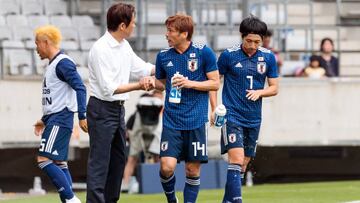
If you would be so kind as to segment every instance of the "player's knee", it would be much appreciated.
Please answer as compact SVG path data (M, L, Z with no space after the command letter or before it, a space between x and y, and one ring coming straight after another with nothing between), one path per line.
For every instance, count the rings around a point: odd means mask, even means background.
M38 163L49 161L50 159L46 157L41 156L37 156L37 163L40 164Z
M186 168L186 176L191 177L196 177L200 176L200 166L196 165L187 165Z
M160 170L161 174L166 177L170 177L174 172L175 168L170 166L171 165L161 165Z
M232 164L236 164L242 166L244 165L244 157L237 154L228 154L228 162Z

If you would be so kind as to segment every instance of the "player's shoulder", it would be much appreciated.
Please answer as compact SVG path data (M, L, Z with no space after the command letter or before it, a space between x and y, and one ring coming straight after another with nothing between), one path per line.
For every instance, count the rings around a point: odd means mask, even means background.
M192 48L193 46L194 48L202 50L203 49L206 47L206 44L199 42L193 42L192 44Z
M259 47L258 50L263 53L267 54L271 54L273 52L271 50L263 47Z
M58 62L57 66L62 66L66 67L71 66L76 66L76 62L69 56L65 54L61 54L57 57L60 57Z
M225 50L224 52L229 52L230 53L238 51L242 48L241 47L240 43L237 43L233 45L233 46L226 49Z
M167 53L170 49L171 51L172 47L166 47L168 48L161 49L159 53L159 54L162 53Z

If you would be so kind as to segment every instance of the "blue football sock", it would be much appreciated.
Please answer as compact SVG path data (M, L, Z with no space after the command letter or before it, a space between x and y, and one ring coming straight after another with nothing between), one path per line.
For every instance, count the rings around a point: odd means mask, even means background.
M176 203L175 189L175 185L176 179L175 175L173 174L169 177L168 178L164 176L160 173L159 172L161 182L163 189L168 201L168 203Z
M184 202L187 203L195 203L197 198L200 186L200 177L186 177L185 185L183 194L184 196Z
M223 200L223 203L242 203L241 188L241 166L236 164L229 164L228 167L227 176L227 180L225 188L225 192Z
M62 163L57 163L57 166L62 170L65 175L67 180L70 185L70 186L72 190L72 180L70 172L68 168L67 162L60 162ZM63 197L60 193L60 198L62 202L63 203L65 203L66 202L65 197Z
M62 162L58 164L57 164L60 169L62 170L65 175L67 180L70 185L71 189L72 187L72 180L70 172L68 168L68 166L66 162Z
M70 199L74 197L74 195L70 185L67 180L66 176L62 170L50 160L48 161L38 163L39 166L41 170L43 170L51 180L51 181L57 189L59 194L60 194L61 198Z

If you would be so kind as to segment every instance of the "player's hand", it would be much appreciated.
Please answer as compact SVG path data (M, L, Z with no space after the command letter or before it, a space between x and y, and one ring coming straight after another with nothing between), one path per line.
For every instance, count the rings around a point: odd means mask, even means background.
M151 90L155 88L155 81L154 77L148 76L141 78L139 82L140 85L143 90L147 91Z
M88 130L87 119L81 119L83 120L79 120L79 125L82 130L86 133L88 132Z
M212 111L210 117L210 126L214 126L215 122L215 111Z
M257 101L261 96L261 90L246 90L247 94L246 93L246 97L248 100Z
M192 81L188 80L188 77L181 76L179 77L175 77L173 80L173 86L175 86L179 88L192 88Z
M34 125L34 133L36 136L40 136L43 132L45 127L45 125L42 120L38 120Z

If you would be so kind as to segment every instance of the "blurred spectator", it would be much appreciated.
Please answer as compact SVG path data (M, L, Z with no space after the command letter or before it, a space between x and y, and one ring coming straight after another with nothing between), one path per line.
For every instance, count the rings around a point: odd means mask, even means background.
M278 51L272 47L270 46L271 42L271 38L273 34L273 31L268 29L265 36L264 35L263 43L263 47L270 50L274 53L277 63L278 68L278 72L280 72L280 67L281 67L283 63L279 53L279 51Z
M319 58L321 57L314 55L313 54L310 58L310 62L308 67L306 68L305 69L305 75L310 78L321 78L325 77L325 69L322 67L320 65Z
M325 75L328 77L338 77L339 75L339 62L337 58L332 55L334 48L334 44L332 39L328 38L325 38L321 40L321 43L320 47L321 55L319 59L320 65L320 66L324 68L326 72Z
M130 144L130 148L128 160L125 168L123 180L122 185L122 192L127 191L130 193L138 193L138 184L135 177L132 177L135 169L141 157L141 153L143 153L145 157L145 161L149 163L154 163L159 161L160 145L160 141L162 129L162 116L160 116L163 106L163 95L161 91L155 90L150 94L145 94L141 96L136 107L138 107L134 114L131 115L127 122L126 126Z

